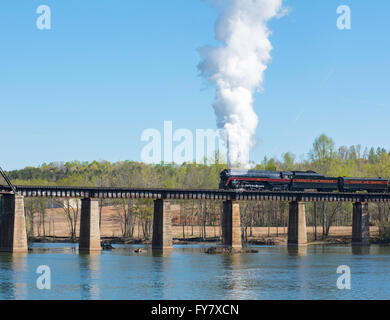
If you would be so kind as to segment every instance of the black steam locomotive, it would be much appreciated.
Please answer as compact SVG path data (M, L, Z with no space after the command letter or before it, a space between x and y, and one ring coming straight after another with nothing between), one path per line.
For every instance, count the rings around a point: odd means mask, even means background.
M389 189L387 180L380 178L367 178L327 177L312 171L293 171L289 172L279 171L247 170L241 170L232 169L221 171L219 189L252 190L291 191L296 191L315 190L319 192L331 192L335 191L346 192L351 192L366 191L370 193L386 193Z

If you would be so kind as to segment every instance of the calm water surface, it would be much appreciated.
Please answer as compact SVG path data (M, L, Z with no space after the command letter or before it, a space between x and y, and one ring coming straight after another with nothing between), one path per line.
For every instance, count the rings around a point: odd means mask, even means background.
M207 246L198 245L184 246L175 246L171 252L162 254L146 248L146 252L140 254L134 253L135 246L115 245L116 250L103 252L99 254L78 254L78 244L32 244L33 252L23 255L0 254L0 299L260 299L390 299L390 246L357 247L343 246L310 246L306 249L289 249L285 247L258 246L259 253L227 255L209 255L204 253ZM336 281L340 275L335 272L339 265L346 265L351 268L352 278L351 290L337 290ZM51 270L51 290L37 290L36 282L39 275L36 271L39 265L48 265Z

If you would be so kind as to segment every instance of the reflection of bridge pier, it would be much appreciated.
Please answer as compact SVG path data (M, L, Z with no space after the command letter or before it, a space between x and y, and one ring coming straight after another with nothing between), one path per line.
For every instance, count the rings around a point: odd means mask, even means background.
M28 254L25 252L18 252L11 255L12 267L11 266L12 273L11 278L12 278L11 282L13 287L14 292L14 299L19 300L23 299L27 299L28 295L28 281L26 278L26 271L28 271L27 263L26 258Z
M4 253L0 253L0 262L4 273L0 285L0 300L16 300L27 299L27 287L28 281L26 278L25 273L27 270L27 264L26 259L27 253L15 253L11 255Z
M80 280L81 298L88 300L95 299L99 299L100 291L97 280L100 276L100 259L101 253L95 251L88 254L84 252L80 253L79 258Z
M305 245L301 245L303 246L287 246L287 251L288 255L293 256L301 257L303 256L307 256L307 246Z

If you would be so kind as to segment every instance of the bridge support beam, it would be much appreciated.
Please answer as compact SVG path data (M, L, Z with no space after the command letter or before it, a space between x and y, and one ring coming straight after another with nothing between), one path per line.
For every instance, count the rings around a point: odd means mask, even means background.
M368 208L368 203L357 202L353 204L353 214L352 237L352 244L369 244L370 240L369 219L370 218Z
M165 249L173 249L172 232L172 225L170 207L170 203L167 201L162 199L158 199L154 201L153 229L152 244L152 249L164 250Z
M229 201L231 200L223 202L223 214L221 218L222 236L223 245L230 247L234 249L241 249L242 247L241 229L240 216L240 212L239 203L235 201Z
M101 244L99 222L99 205L97 200L93 200L89 198L84 198L86 199L82 199L81 206L80 228L79 247L80 251L90 252L94 252L101 251Z
M4 252L21 253L27 253L28 249L25 217L24 204L24 200L23 196L17 195L3 195L1 202L0 225L0 251Z
M305 207L305 203L300 201L289 202L289 210L288 233L288 245L296 245L300 246L303 245L307 245L307 237L306 220Z

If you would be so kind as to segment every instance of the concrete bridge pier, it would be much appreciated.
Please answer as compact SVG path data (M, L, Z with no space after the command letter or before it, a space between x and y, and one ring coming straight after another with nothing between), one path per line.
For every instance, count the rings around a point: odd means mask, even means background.
M21 253L27 253L28 251L26 227L24 205L24 197L19 195L9 194L11 195L4 195L1 200L0 213L0 251L4 252Z
M99 222L99 207L98 200L93 200L89 198L84 198L86 199L82 199L81 206L80 226L79 249L80 251L89 252L96 252L101 251L101 244Z
M173 248L172 231L172 225L170 207L170 203L166 200L162 199L158 199L154 201L153 229L152 244L152 249L156 249L160 250L171 249Z
M352 235L352 243L355 244L365 244L363 245L369 244L370 240L369 219L370 218L368 208L368 203L357 202L353 204L353 212Z
M303 245L307 245L307 237L306 220L305 207L305 203L301 201L295 201L289 203L289 210L288 233L288 245L296 245L300 246Z
M240 210L238 202L230 200L223 202L223 213L221 218L222 238L223 245L230 247L234 249L241 249L242 247L241 229L240 216Z

